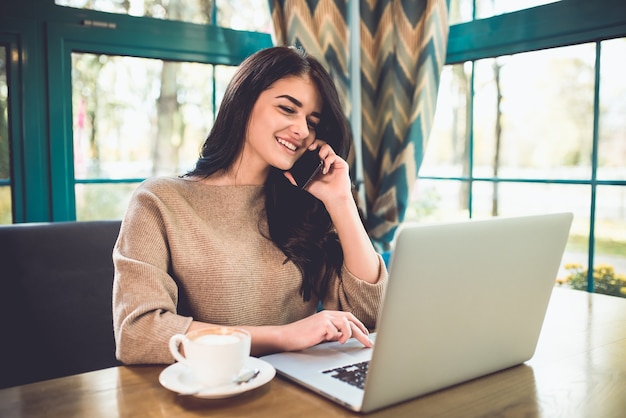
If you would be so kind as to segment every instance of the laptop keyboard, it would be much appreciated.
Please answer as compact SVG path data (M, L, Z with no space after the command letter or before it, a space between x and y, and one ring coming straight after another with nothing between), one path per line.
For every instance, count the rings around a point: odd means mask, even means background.
M357 363L323 371L324 374L332 374L329 376L340 380L358 388L364 389L365 381L369 364L369 360Z

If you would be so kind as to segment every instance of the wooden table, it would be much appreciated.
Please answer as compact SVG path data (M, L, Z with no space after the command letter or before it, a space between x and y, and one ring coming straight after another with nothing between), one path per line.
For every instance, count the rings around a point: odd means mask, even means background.
M367 415L374 417L484 417L626 417L626 299L556 288L553 293L535 357L525 364ZM15 417L191 417L200 416L223 417L344 417L357 415L279 377L261 387L231 399L211 400L180 396L161 387L157 379L164 366L134 366L113 368L0 390L0 416L4 418Z

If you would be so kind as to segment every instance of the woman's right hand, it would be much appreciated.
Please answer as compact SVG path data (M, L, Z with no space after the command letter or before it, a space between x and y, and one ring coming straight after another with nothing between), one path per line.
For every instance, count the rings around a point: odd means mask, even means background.
M342 344L351 338L355 338L366 347L372 347L373 344L369 338L369 332L362 322L357 319L352 313L340 311L323 310L313 315L295 322L282 326L281 333L280 344L284 351L295 351L307 348L323 342L332 341L337 341Z

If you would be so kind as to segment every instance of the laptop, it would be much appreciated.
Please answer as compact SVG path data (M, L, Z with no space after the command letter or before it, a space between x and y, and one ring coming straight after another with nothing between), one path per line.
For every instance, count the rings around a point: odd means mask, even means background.
M399 230L389 269L389 282L377 324L377 332L372 334L374 348L365 348L353 338L343 345L336 342L323 343L302 351L279 353L261 357L276 368L278 373L354 411L366 413L521 364L533 356L566 243L573 216L570 212L517 217L499 218L427 225L404 225Z

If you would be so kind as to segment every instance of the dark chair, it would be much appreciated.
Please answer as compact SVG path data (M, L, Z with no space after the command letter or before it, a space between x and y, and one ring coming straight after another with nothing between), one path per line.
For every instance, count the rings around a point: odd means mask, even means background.
M112 291L113 273L112 250L120 228L120 221L91 221L83 222L32 223L0 226L0 328L2 335L0 346L0 388L12 386L120 365L115 357L112 318Z

